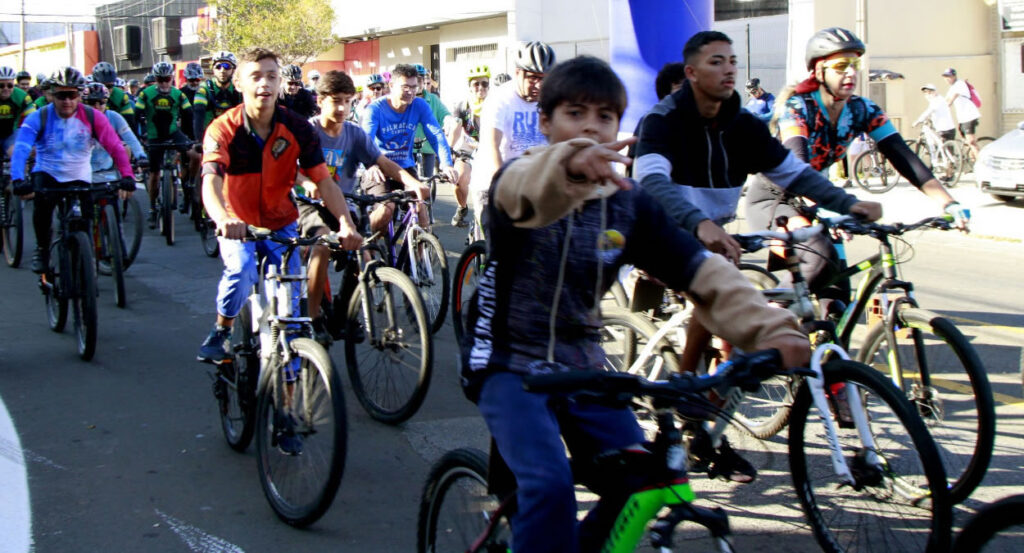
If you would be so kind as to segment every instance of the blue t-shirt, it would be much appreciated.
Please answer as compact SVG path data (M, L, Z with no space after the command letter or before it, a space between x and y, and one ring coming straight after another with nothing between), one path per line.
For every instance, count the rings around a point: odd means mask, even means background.
M113 159L109 154L94 138L94 145L91 157L92 183L118 181L121 176L114 163ZM114 129L123 142L128 145L133 155L137 159L145 158L146 154L140 143L122 115L108 108L104 113Z
M775 98L770 92L765 92L758 98L751 96L744 107L764 122L770 121L773 113Z
M343 193L353 193L357 179L356 174L360 164L368 167L374 165L382 153L369 136L357 125L348 121L344 122L341 132L336 136L330 136L324 130L318 118L309 119L318 136L328 170Z
M387 96L372 102L366 109L362 125L363 129L385 155L404 169L416 165L413 151L416 126L422 124L425 130L427 140L441 156L441 164L446 167L452 165L451 151L441 128L433 114L428 103L420 97L415 97L410 105L400 114L389 105Z

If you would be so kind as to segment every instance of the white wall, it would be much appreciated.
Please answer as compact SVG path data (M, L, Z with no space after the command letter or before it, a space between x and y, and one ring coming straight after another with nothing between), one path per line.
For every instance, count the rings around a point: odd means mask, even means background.
M476 19L507 12L513 8L514 0L436 0L425 2L421 0L389 0L387 4L375 4L355 3L345 0L330 0L336 17L332 30L335 35L342 37L350 37L364 35L368 29L377 28L381 31L399 30L420 25L433 24L441 24L453 21Z
M440 28L441 69L441 97L446 106L450 107L466 98L468 91L466 76L470 68L480 65L489 65L492 77L502 72L511 73L512 66L509 62L508 52L514 51L516 42L508 38L508 24L505 16L490 19L445 25ZM489 44L497 42L498 48L493 56L468 56L448 62L448 49Z
M762 88L777 95L779 90L786 84L787 40L789 17L785 15L771 16L739 19L713 23L712 28L729 36L733 41L733 47L739 63L737 83L736 87L746 101L744 85L748 77L756 77L760 79ZM750 34L750 60L747 56L747 31L748 25Z
M440 37L440 31L435 30L423 32L403 34L386 37L382 37L379 41L380 48L379 53L381 66L389 70L398 64L420 64L429 67L430 45L439 43Z

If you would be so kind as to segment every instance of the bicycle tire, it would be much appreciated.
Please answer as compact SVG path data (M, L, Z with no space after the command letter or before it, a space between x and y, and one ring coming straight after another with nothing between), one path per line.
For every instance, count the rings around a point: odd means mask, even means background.
M62 333L66 325L68 313L68 302L66 292L66 284L64 280L70 265L69 255L63 243L63 239L58 239L50 244L49 268L45 276L50 285L44 296L47 314L48 325L51 330L58 333Z
M299 363L298 377L289 398L291 405L289 416L293 417L296 435L302 436L302 453L296 455L284 453L275 446L275 416L283 398L277 397L285 383L273 384L281 375L270 374L270 382L259 398L256 439L259 476L266 498L277 516L287 524L303 528L317 521L330 507L335 497L343 475L347 450L347 417L340 379L326 350L312 339L299 337L288 344ZM286 370L282 366L273 372Z
M126 294L124 274L123 247L114 206L109 204L104 206L101 212L101 225L100 229L101 237L100 241L103 254L107 259L114 282L114 291L115 305L123 309L126 305Z
M489 459L486 453L472 448L462 448L448 452L433 465L421 495L417 526L417 553L435 553L460 551L470 553L500 551L510 551L511 532L507 514L497 511L503 501L488 490ZM496 512L499 516L498 522L493 524L493 529L484 539L480 539L492 523L491 518ZM479 540L478 547L470 549Z
M955 187L959 182L963 174L963 163L962 154L954 141L945 141L942 146L945 155L953 166L950 170L948 178L948 182L945 180L940 180L946 187Z
M964 526L954 543L951 553L975 553L989 551L1016 551L1024 541L1024 493L1007 497L981 508ZM985 545L993 545L993 549L986 549ZM1020 527L1009 532L1013 527ZM991 543L996 539L998 543Z
M353 291L347 311L345 349L347 367L352 383L353 393L370 416L376 420L389 424L398 424L410 418L421 406L430 384L432 369L432 336L419 292L408 276L394 268L377 267L370 269L366 286L357 286ZM368 289L371 294L368 314L363 311L363 293ZM370 335L364 314L373 317L374 335Z
M24 233L22 200L5 189L2 193L6 212L1 214L4 224L2 239L3 243L3 251L6 263L13 268L18 268L22 259L24 244Z
M455 267L454 277L452 281L451 304L451 317L456 343L461 347L465 333L470 304L478 282L486 263L486 243L482 241L475 241L464 250Z
M216 229L214 223L205 217L205 210L204 215L199 224L200 228L199 234L200 234L202 248L206 256L213 258L218 257L219 253L219 242L216 233Z
M840 484L833 469L823 424L808 424L808 417L818 420L817 410L812 414L813 405L808 379L799 388L792 408L788 442L790 469L801 506L819 545L828 553L888 550L910 552L924 551L937 552L949 550L952 506L937 448L924 423L902 393L878 371L859 363L837 359L823 365L826 391L835 383L845 382L847 393L856 388L863 403L883 468L869 467L862 461L856 487ZM837 426L837 434L844 456L853 468L862 448L856 429L844 429ZM902 542L880 548L880 542L890 539ZM905 508L902 518L896 510Z
M450 293L449 283L450 279L446 253L438 238L430 233L423 232L417 234L406 250L399 268L412 279L411 261L410 257L420 251L418 267L418 276L413 281L420 293L432 333L438 332L443 326L448 310L448 305ZM429 264L429 275L426 273Z
M902 376L913 383L909 387L904 383L905 393L927 424L938 447L950 484L950 493L954 503L960 503L970 495L983 479L991 460L995 437L996 418L994 400L985 368L971 343L952 322L929 311L917 308L905 308L897 313L899 327L911 329L908 338L897 338L897 353L903 365ZM858 354L858 360L888 375L891 371L888 361L891 357L883 321L871 326ZM934 388L928 391L920 384L921 362L915 351L926 352L925 361ZM935 398L935 385L943 386L943 398ZM960 380L966 376L969 382L966 386ZM954 413L949 407L959 407Z
M745 278L756 288L760 290L772 289L778 287L780 282L779 278L762 266L750 263L739 263L738 268Z
M124 242L124 268L127 270L135 260L140 249L143 235L143 230L144 224L141 206L137 197L133 195L126 200L123 200L121 222L122 230L121 234Z
M216 387L223 386L222 393L218 398L220 403L219 408L222 430L227 443L235 451L244 453L253 439L255 428L255 417L257 404L256 391L259 375L259 341L252 331L252 322L251 309L248 301L246 301L234 322L230 339L232 358L230 366L218 366Z
M854 181L865 191L876 194L880 194L891 190L897 183L889 174L888 162L876 149L872 148L861 153L854 159L853 172Z
M167 245L173 245L175 241L174 218L174 209L175 193L172 178L166 169L161 176L160 191L161 198L160 219L160 232L164 236Z
M97 297L95 264L92 253L94 246L92 241L85 232L74 232L71 236L73 246L72 259L73 266L72 273L73 277L70 303L76 338L78 353L81 359L88 361L94 356L96 344L98 319L97 308Z

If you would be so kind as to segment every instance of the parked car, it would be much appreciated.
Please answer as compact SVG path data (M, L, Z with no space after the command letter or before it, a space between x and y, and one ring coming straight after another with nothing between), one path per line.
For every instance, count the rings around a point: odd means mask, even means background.
M1017 129L1011 131L982 149L975 167L975 175L979 186L981 190L999 200L1008 202L1024 196L1024 122L1020 122Z

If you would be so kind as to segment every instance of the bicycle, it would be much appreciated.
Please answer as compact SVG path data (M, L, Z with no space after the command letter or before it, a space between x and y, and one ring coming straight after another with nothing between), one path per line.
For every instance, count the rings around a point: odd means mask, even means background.
M334 339L344 339L346 363L355 396L372 419L389 424L402 423L416 413L424 400L431 380L433 357L433 345L427 313L417 287L406 274L384 263L378 242L365 237L359 252L344 251L337 243L326 243L337 271L345 270L341 284L333 297L327 289L321 307L328 329ZM402 192L382 196L345 195L348 200L356 205L361 214L357 222L364 237L368 232L368 208ZM298 201L318 206L325 223L334 224L334 217L322 207L322 202L299 196Z
M114 297L116 306L123 309L126 305L126 295L124 273L126 268L124 240L122 234L121 213L118 208L119 192L118 182L108 182L106 183L93 183L92 205L93 205L92 230L97 273L112 277L114 284Z
M386 202L393 202L401 209L395 209L394 216L388 224L387 230L371 233L369 241L378 243L378 251L387 265L398 269L409 276L421 295L431 333L436 333L443 325L448 308L450 290L447 255L438 238L418 224L416 207L419 201L412 192L396 191L380 196L364 196L349 194L344 195L360 204Z
M865 141L867 147L857 155L852 164L852 174L854 182L867 192L878 194L886 192L895 187L898 182L900 175L878 149L874 139L866 136Z
M699 411L717 413L709 435L715 448L733 418L745 430L762 439L772 436L789 420L788 444L790 467L802 507L820 545L827 551L845 551L843 544L870 549L880 535L904 542L901 549L939 551L948 547L952 503L936 444L909 400L879 372L853 360L834 339L834 324L816 319L807 287L794 263L794 289L765 292L768 297L797 313L808 331L814 333L813 378L778 376L766 379L746 395L735 390L719 394L725 405L701 407ZM677 370L670 334L683 329L690 314L681 309L651 335L649 323L633 313L611 310L612 328L624 328L639 338L633 350L624 347L609 359L607 369L642 375L651 380L663 379ZM821 225L789 232L764 231L735 237L749 251L772 238L787 242L787 258L793 257L793 246L810 238L823 229ZM649 431L651 406L640 404L637 412ZM904 518L905 528L897 530L889 527L889 520L896 511ZM812 407L817 411L821 425L807 424ZM614 323L614 319L634 321L632 325ZM762 415L767 402L771 416Z
M164 237L167 245L175 245L174 213L178 205L178 190L182 187L180 150L191 147L191 143L179 143L172 140L167 141L153 141L149 142L149 148L159 147L164 148L162 160L153 160L161 168L160 180L156 205L160 234Z
M953 140L943 140L930 121L926 121L921 126L920 136L916 139L907 140L906 144L937 177L945 186L954 187L959 181L963 172L963 166L961 146Z
M526 376L524 386L532 392L570 395L580 401L616 406L629 402L631 397L647 397L656 406L657 434L643 450L628 449L573 462L574 478L601 495L627 497L616 517L599 521L604 551L633 551L642 539L649 521L655 521L649 532L652 545L665 551L672 546L674 528L686 520L706 526L715 539L720 551L733 551L727 513L719 506L711 509L692 505L696 498L687 478L685 463L686 454L674 417L679 406L710 389L733 386L751 386L769 375L790 372L780 368L779 354L775 350L736 357L731 365L712 376L675 375L666 381L655 382L636 375L597 371L572 371L554 374ZM515 480L492 443L490 456L476 449L464 448L450 451L433 465L421 496L417 528L417 552L424 553L447 551L482 552L512 552L509 519L516 509Z
M90 236L91 223L84 214L83 203L88 204L93 190L90 185L43 190L36 190L37 194L59 194L57 205L57 225L50 245L49 265L45 273L40 276L39 285L44 297L49 327L55 332L61 333L66 325L69 303L72 311L78 353L81 359L88 361L94 356L96 344L98 319L96 299L97 295L93 242Z
M293 313L292 286L301 286L304 298L305 269L294 275L287 272L288 259L297 247L315 244L330 238L281 238L266 229L249 227L250 240L272 240L287 247L280 266L260 261L262 277L244 304L232 327L229 359L218 365L213 376L215 396L218 402L222 429L229 447L243 453L255 435L260 483L271 507L281 520L292 526L305 527L324 515L334 500L343 475L347 446L347 417L340 379L326 350L312 338L311 319ZM302 438L300 452L282 450L282 439Z
M20 197L14 196L10 188L10 160L4 156L0 178L0 226L2 230L0 238L6 263L12 268L16 268L20 266L24 245L24 235L23 208L24 202Z
M958 144L958 148L963 168L962 173L974 173L974 166L977 160L973 151L967 142L963 138L961 134L953 140ZM989 144L995 141L995 138L990 136L981 136L975 138L979 151Z
M1024 542L1024 493L1007 497L981 508L964 526L954 543L952 553L1005 552L1017 551Z

